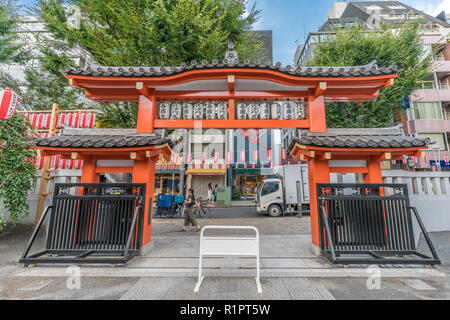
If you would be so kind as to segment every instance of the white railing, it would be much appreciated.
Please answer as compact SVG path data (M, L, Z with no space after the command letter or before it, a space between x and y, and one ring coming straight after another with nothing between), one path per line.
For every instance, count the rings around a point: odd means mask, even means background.
M426 195L430 196L437 195L439 196L446 195L450 198L450 172L413 172L398 170L391 170L387 171L383 171L383 183L392 183L407 184L409 195L413 197L417 195L423 196Z
M198 281L193 292L199 292L200 287L204 279L202 275L202 264L204 256L215 257L226 257L230 256L249 257L256 257L256 263L257 275L255 279L258 293L262 293L262 290L260 280L260 261L259 238L259 233L258 229L252 226L206 226L201 230L199 261L199 274ZM211 229L220 230L251 230L255 232L255 237L220 237L215 236L204 237L204 230L213 230Z
M450 172L413 172L397 170L382 171L383 183L407 184L408 192L411 206L416 207L423 222L428 232L437 232L450 231ZM415 223L414 233L417 244L420 234L420 230Z

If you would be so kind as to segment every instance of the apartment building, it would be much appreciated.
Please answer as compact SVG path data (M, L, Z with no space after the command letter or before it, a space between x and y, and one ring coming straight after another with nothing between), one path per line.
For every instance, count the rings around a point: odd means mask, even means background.
M314 52L314 48L318 43L325 42L334 36L333 31L336 27L342 27L355 24L363 25L369 30L373 30L381 24L396 26L404 21L422 20L423 40L424 49L428 52L435 52L435 62L433 68L420 84L420 88L413 93L410 98L410 108L402 117L402 123L407 134L422 137L429 137L437 144L426 151L427 159L420 159L414 166L419 169L431 169L438 160L441 168L450 168L450 163L444 161L450 157L449 147L450 141L450 46L449 41L450 23L450 16L444 12L435 17L397 1L370 1L356 2L336 1L331 9L327 19L319 30L309 34L306 43L300 46L294 56L294 65L307 65Z

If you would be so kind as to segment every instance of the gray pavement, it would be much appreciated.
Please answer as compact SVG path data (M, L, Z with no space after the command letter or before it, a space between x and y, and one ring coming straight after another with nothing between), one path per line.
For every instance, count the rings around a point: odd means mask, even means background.
M289 300L318 299L450 299L449 262L449 233L435 233L430 234L443 261L443 267L427 268L420 266L390 266L380 268L381 276L380 289L370 290L367 285L369 274L364 266L341 268L332 265L322 258L314 256L309 249L310 236L309 218L284 217L280 218L260 217L254 216L250 218L214 218L201 220L201 225L252 225L257 227L261 234L261 271L263 295L256 294L254 259L216 258L205 260L205 279L198 294L192 293L197 277L199 234L193 231L184 233L179 232L183 221L177 220L153 219L152 246L125 267L95 266L81 266L80 289L69 290L66 282L70 280L67 266L38 266L34 268L24 268L17 262L25 247L32 230L29 226L20 226L10 231L0 233L0 299L186 299L190 300L213 299L240 299L244 300L273 299ZM249 214L250 210L243 213Z

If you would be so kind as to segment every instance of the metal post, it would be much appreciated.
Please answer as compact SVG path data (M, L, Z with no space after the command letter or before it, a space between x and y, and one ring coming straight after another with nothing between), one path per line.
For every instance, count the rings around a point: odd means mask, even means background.
M298 205L297 203L298 211L298 217L301 218L302 218L302 190L301 181L297 181L296 183L297 191L297 199Z

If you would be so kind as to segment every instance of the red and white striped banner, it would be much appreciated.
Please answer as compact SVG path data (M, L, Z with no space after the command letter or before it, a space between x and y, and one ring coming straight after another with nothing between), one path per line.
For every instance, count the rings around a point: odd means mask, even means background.
M240 154L240 158L241 162L244 162L245 164L245 151L241 151Z
M254 161L254 162L258 162L259 158L259 152L256 150L255 150L253 155Z

